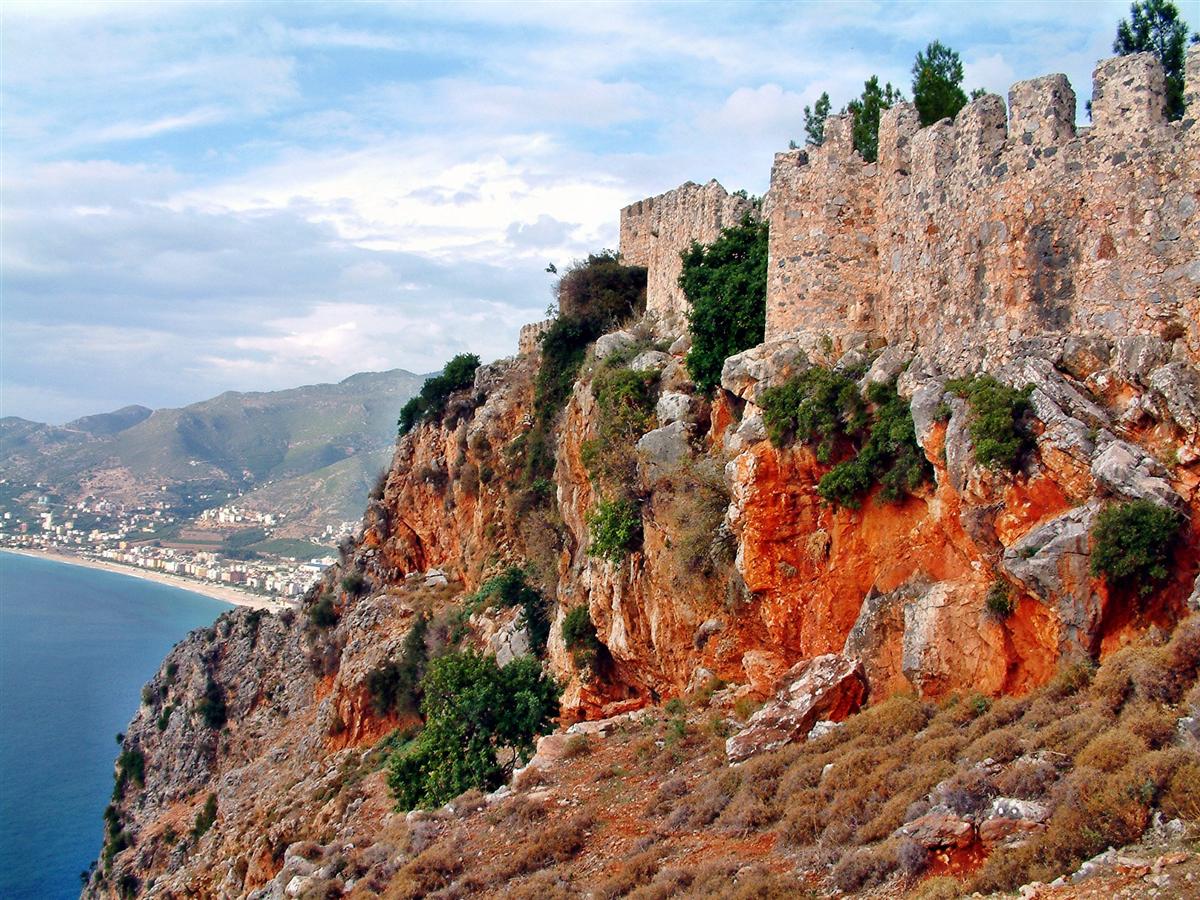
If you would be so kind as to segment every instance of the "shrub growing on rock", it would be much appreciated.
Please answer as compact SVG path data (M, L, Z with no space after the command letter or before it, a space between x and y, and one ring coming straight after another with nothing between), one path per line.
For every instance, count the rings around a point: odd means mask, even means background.
M412 715L418 711L421 697L420 684L426 668L428 654L425 640L430 619L423 613L419 613L406 634L399 659L387 663L368 674L367 685L373 708L377 715L385 715L393 711L401 715Z
M1032 391L1031 385L1020 391L1005 385L989 375L979 375L972 378L954 379L947 383L947 390L967 399L970 405L969 431L974 448L975 459L981 465L993 468L1016 469L1022 456L1032 445L1032 439L1024 421L1031 408L1029 396Z
M1011 616L1015 609L1015 601L1012 596L1011 586L1005 580L997 578L989 588L985 601L986 609L996 618L1002 620Z
M410 399L402 408L398 422L398 431L401 437L422 421L440 421L444 413L446 402L453 392L472 386L476 370L481 362L476 354L458 354L448 362L441 373L426 380L418 394Z
M337 623L339 618L334 606L334 602L331 595L326 594L321 596L317 602L309 609L308 616L310 623L318 629L330 628Z
M929 466L917 441L909 404L899 396L893 384L872 384L867 391L875 409L868 439L855 458L841 463L823 477L818 484L818 491L825 500L855 509L872 484L878 481L882 486L881 497L888 502L899 501L929 478Z
M596 631L587 606L581 605L572 608L565 614L561 628L564 644L571 653L573 662L578 669L589 668L594 662L601 645L596 635Z
M687 357L687 368L701 391L711 392L719 383L725 359L762 342L765 334L768 225L746 215L738 225L724 229L716 241L707 247L695 242L682 256L683 265L679 283L691 306L689 321L692 345Z
M1138 593L1144 596L1152 592L1157 585L1169 576L1168 564L1171 549L1181 525L1181 517L1175 511L1146 500L1137 500L1127 503L1109 505L1098 514L1092 529L1091 573L1105 578L1113 585L1137 585Z
M587 516L591 539L588 553L617 563L630 552L640 547L642 539L642 526L640 514L635 503L628 499L620 498L615 500L600 500Z
M522 624L527 630L531 647L538 656L544 652L550 629L550 614L548 602L541 592L528 583L525 570L512 565L502 573L485 582L473 598L473 604L477 607L493 603L510 608L520 608L522 612Z
M815 444L817 460L823 463L830 462L839 444L854 439L863 431L868 423L867 410L856 383L842 372L815 366L783 384L767 389L762 398L763 420L772 443L779 448L796 441Z

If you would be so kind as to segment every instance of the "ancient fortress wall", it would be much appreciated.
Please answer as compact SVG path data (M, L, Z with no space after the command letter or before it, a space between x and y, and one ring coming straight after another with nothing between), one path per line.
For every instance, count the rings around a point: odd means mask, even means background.
M712 243L723 228L738 223L746 213L755 211L753 205L743 197L729 194L717 181L713 180L702 186L688 182L676 189L635 203L622 209L620 215L620 251L625 264L646 266L648 270L647 310L664 319L686 321L688 305L677 283L682 269L680 253L688 249L693 241Z
M765 206L770 225L767 337L798 330L828 336L842 346L870 337L937 348L948 372L1004 361L1021 339L1070 331L1114 338L1182 332L1188 357L1200 360L1200 48L1192 46L1187 57L1188 111L1182 122L1165 122L1163 71L1151 53L1103 60L1094 73L1092 126L1076 129L1076 95L1064 75L1054 75L1014 84L1006 104L995 94L973 101L955 118L921 129L913 106L903 103L883 114L878 163L866 163L852 148L848 119L831 117L823 146L777 154ZM678 250L713 233L717 217L695 195L720 186L689 186L622 210L622 252L650 267L651 294L671 310L686 308L673 283L679 272Z

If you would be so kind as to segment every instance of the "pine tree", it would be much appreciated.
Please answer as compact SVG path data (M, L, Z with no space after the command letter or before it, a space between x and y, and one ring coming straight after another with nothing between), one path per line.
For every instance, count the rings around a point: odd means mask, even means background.
M831 109L830 99L827 92L823 92L811 109L806 105L804 109L804 127L807 145L820 146L824 140L825 121Z
M1174 4L1168 0L1142 0L1131 5L1129 20L1122 20L1119 24L1112 50L1120 56L1141 52L1153 52L1162 64L1166 78L1166 113L1169 120L1179 120L1184 114L1184 65L1187 27ZM1200 40L1200 36L1193 34L1192 41Z
M878 135L881 113L903 99L902 93L888 83L881 89L878 77L874 75L864 83L864 89L861 96L847 104L846 111L853 115L853 145L867 162L877 161L878 151Z
M928 126L944 118L952 118L967 104L967 97L961 87L964 74L961 60L958 53L934 40L924 51L917 54L912 71L913 79L913 101L918 111L922 127Z

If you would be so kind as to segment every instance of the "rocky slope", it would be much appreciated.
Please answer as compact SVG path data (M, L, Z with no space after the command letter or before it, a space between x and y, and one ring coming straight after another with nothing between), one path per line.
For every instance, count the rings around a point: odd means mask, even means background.
M441 422L420 426L399 442L383 495L367 509L362 537L313 595L332 594L337 623L318 628L308 615L231 614L180 644L162 666L124 740L123 792L111 809L106 853L87 895L225 896L301 894L331 847L354 847L357 868L371 869L370 846L392 874L425 848L402 814L394 814L381 769L391 732L407 723L373 708L369 674L397 655L417 613L431 615L434 631L450 629L457 604L492 574L518 564L554 603L547 664L564 683L563 722L606 719L675 698L707 695L731 760L747 759L801 738L815 725L900 694L945 702L961 696L1026 696L1074 660L1102 660L1146 635L1167 633L1200 599L1195 513L1200 503L1200 380L1171 342L1142 338L1108 342L1083 336L1025 348L996 377L1029 390L1031 445L1018 471L1002 472L975 463L968 402L949 390L934 353L900 347L855 347L836 360L801 336L780 337L726 361L721 388L712 399L697 394L682 364L688 340L646 321L597 341L554 431L555 468L550 483L523 478L539 357L529 353L479 369L473 389L454 396ZM815 364L861 373L861 383L896 381L933 477L898 504L871 495L857 510L825 503L815 488L828 467L805 445L778 447L768 440L761 406L764 391ZM641 371L652 386L653 415L628 451L642 518L643 546L617 562L589 555L588 515L598 498L589 446L604 421L591 385L604 366ZM1088 571L1091 524L1106 502L1143 498L1177 509L1185 522L1164 582L1146 595L1111 589ZM514 610L492 611L468 619L469 640L505 658L529 646ZM561 624L568 609L585 604L602 646L596 662L579 670L563 640ZM796 860L733 842L722 849L790 872ZM989 611L987 597L997 583L1006 585L1010 614ZM574 888L597 884L585 871Z

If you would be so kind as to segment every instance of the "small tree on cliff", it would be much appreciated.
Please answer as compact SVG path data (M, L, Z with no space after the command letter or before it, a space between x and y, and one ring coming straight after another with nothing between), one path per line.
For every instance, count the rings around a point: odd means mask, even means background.
M438 806L473 787L492 790L504 781L517 758L529 758L537 736L548 732L558 708L559 688L543 671L540 662L532 656L521 657L500 668L493 657L471 651L444 655L431 663L422 682L425 726L418 740L394 754L389 765L389 783L401 809Z
M887 83L884 87L880 86L878 76L874 75L864 83L864 89L860 97L847 104L846 111L852 114L854 120L853 131L853 145L867 162L875 162L878 155L878 134L882 110L891 108L894 104L904 99L900 90Z
M958 53L935 40L923 51L918 53L912 70L913 80L912 88L914 104L917 108L922 126L928 126L944 118L952 118L967 104L967 97L961 86L964 75L962 63Z
M1165 71L1167 93L1166 108L1167 117L1172 121L1182 118L1184 111L1184 63L1188 29L1175 5L1169 0L1141 0L1131 5L1129 20L1122 20L1119 24L1112 50L1120 56L1143 52L1153 52L1161 62ZM1192 43L1200 41L1200 35L1192 34Z
M730 356L761 343L765 332L767 257L767 225L746 215L739 224L725 229L714 243L706 247L694 242L683 255L683 266L679 282L691 306L689 322L693 342L687 358L688 370L699 388L709 394L719 384L723 362Z

